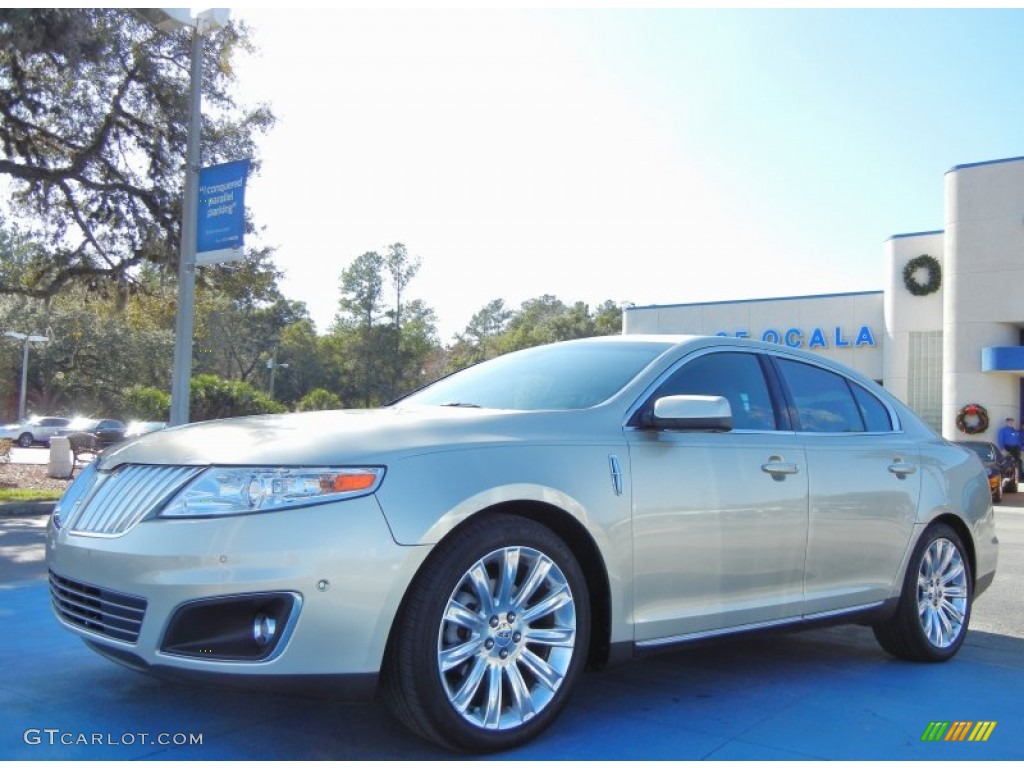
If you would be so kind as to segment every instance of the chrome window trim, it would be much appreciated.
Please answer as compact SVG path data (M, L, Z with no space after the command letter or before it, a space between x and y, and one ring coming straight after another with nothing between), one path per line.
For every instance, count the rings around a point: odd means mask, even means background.
M771 430L733 429L730 434L789 434L831 436L885 436L905 433L902 422L897 413L886 399L880 398L860 381L852 378L845 372L832 366L827 358L812 361L800 356L754 347L735 345L723 345L710 348L697 349L685 355L670 366L648 386L627 410L622 423L623 430L627 432L646 431L629 423L651 395L682 366L704 355L726 352L738 352L775 358L782 358L820 368L841 377L846 381L857 384L881 403L889 415L893 427L890 431L838 432L813 432L797 430Z

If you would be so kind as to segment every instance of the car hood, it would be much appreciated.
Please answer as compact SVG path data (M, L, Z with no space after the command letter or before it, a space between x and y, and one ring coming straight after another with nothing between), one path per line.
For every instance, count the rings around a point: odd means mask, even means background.
M434 406L310 412L296 414L255 416L196 423L150 433L109 448L101 455L100 468L109 469L125 463L192 465L319 465L364 463L384 463L399 456L425 452L529 441L569 443L587 439L586 434L593 428L596 414L580 411L542 412L517 412L472 408Z

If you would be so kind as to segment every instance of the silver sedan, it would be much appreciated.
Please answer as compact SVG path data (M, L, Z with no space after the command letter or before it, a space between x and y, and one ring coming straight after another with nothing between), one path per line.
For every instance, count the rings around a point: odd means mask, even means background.
M167 429L109 449L85 469L56 507L48 532L47 555L53 606L58 620L100 653L134 668L162 675L280 688L326 683L333 692L377 692L412 731L455 750L486 752L521 745L554 722L582 670L659 648L733 633L838 620L872 624L883 650L903 658L936 663L953 657L965 639L973 601L995 577L997 544L987 478L977 456L940 438L913 413L868 379L810 353L744 339L622 336L566 342L513 353L454 374L386 408L232 419Z

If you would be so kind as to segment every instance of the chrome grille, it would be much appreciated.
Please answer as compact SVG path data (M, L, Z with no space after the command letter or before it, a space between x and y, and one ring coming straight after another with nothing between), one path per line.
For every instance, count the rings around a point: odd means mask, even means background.
M66 622L86 630L117 640L132 643L137 641L148 602L143 598L116 592L62 577L49 570L49 580L52 602L55 612Z
M120 536L128 531L191 478L202 471L203 467L187 467L148 465L124 465L108 475L101 472L90 493L80 505L80 509L68 523L71 533L102 536Z

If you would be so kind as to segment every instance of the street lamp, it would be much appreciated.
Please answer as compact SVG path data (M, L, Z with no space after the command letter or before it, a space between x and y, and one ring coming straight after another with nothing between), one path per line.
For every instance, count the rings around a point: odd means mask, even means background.
M202 58L204 34L226 25L229 15L229 9L207 9L193 17L187 9L173 8L166 9L144 8L134 11L143 19L160 31L170 32L183 27L192 28L190 89L191 103L187 139L186 168L178 275L179 291L175 330L175 342L171 388L170 425L188 423L194 320L195 269L197 232L198 180L200 161Z
M31 342L44 343L49 341L48 336L34 335L11 331L5 331L3 335L24 342L23 347L18 418L19 422L25 419L29 346Z

